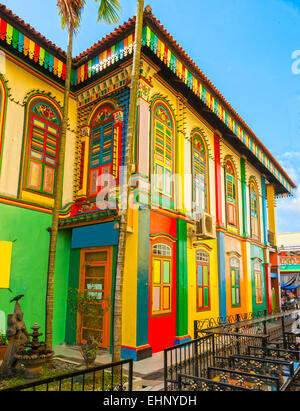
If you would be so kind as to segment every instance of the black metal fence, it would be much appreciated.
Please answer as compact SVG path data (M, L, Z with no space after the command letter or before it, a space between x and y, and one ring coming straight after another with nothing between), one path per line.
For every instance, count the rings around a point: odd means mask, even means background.
M289 310L278 313L268 313L267 310L247 313L234 315L223 317L211 318L200 320L194 320L194 338L196 339L207 334L208 331L212 332L223 331L247 334L263 334L275 338L283 334L281 333L289 330L288 329L292 325L295 320L292 316L298 315L299 309L293 310ZM278 327L272 327L276 321L279 323Z
M227 383L210 380L203 378L188 375L180 374L178 377L178 390L181 391L219 391L217 392L224 391L253 391L253 389L247 388L240 386Z
M296 350L300 351L300 332L284 332L283 335L283 345L285 349Z
M268 376L260 374L256 374L248 372L244 372L239 370L230 369L214 367L208 368L208 379L217 379L223 383L229 383L247 387L254 390L265 391L279 391L281 387L280 379L277 377Z
M114 363L107 364L95 367L63 374L57 376L28 383L1 390L0 391L132 391L133 383L133 360L129 359Z
M261 358L267 357L276 359L281 359L290 361L299 362L300 360L300 351L292 350L281 349L270 347L263 347L249 346L248 349L248 355L252 356L263 357Z
M260 373L264 375L268 375L278 377L287 376L285 377L291 378L294 376L295 370L293 361L288 361L277 359L256 357L245 355L234 355L229 358L229 368L236 369L249 372Z
M267 343L267 336L263 335L244 335L236 333L216 332L218 333L210 333L203 337L178 345L164 349L164 373L165 391L177 389L178 385L178 377L180 374L206 378L209 367L215 366L215 358L221 356L227 358L234 354L246 354L249 345L265 347Z

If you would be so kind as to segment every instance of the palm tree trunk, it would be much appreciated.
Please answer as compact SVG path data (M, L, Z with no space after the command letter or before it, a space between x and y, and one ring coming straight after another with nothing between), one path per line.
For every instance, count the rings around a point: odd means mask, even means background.
M135 129L137 100L138 94L138 85L140 73L140 64L142 41L143 15L144 5L144 0L138 0L135 33L135 47L133 59L130 100L125 157L125 163L123 169L121 183L120 213L119 232L117 263L115 287L114 312L113 337L113 362L120 361L121 355L122 331L122 318L123 284L125 260L128 218L128 210L130 190L129 183L132 171L133 161L133 145Z
M59 144L56 174L54 197L54 206L52 216L52 224L50 236L47 282L46 307L46 331L45 333L46 337L47 349L52 351L53 331L53 306L54 282L55 262L58 230L59 212L61 205L63 182L63 172L65 153L66 136L68 123L69 99L71 74L73 39L74 32L72 26L69 31L69 36L67 58L66 75L64 97L63 117L61 131L61 136Z

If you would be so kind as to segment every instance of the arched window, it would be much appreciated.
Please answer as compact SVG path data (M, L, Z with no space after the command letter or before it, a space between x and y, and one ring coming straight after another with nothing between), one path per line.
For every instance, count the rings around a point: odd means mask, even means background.
M153 109L154 145L154 183L155 191L170 198L173 196L172 177L174 166L174 129L170 114L166 108L162 105L156 104Z
M95 197L103 187L103 182L98 177L102 175L113 175L113 159L114 137L114 120L113 113L115 112L113 105L107 104L99 108L99 109L95 114L92 120L91 127L91 136L90 159L89 193L89 197Z
M250 213L251 233L251 237L254 239L259 240L260 235L259 218L259 197L258 190L256 184L252 179L250 182Z
M225 187L226 201L226 205L227 225L237 228L238 224L237 219L237 184L236 173L233 165L231 161L227 160L225 167Z
M210 308L210 260L209 255L206 251L202 250L196 250L196 273L197 295L197 311L206 310Z
M254 274L255 294L255 298L256 304L262 304L263 302L263 298L262 279L262 270L261 263L259 263L258 261L254 263Z
M240 306L241 303L240 298L241 294L240 289L240 262L236 257L232 257L230 260L230 264L231 282L231 302L232 306Z
M54 193L57 163L58 148L61 129L61 120L57 110L52 103L45 99L37 98L30 103L28 113L28 121L27 126L24 162L23 190L44 195L49 197L53 197Z
M208 212L208 200L207 185L208 175L207 158L207 154L205 146L203 140L198 133L193 136L192 143L193 147L192 150L193 178L193 199L195 211L204 212Z
M152 303L152 315L162 315L170 313L172 309L172 251L171 247L163 243L158 243L152 246L152 279L151 283Z

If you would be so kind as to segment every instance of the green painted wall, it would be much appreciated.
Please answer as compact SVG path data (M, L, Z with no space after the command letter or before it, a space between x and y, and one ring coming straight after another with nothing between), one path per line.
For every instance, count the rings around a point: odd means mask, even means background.
M69 270L68 279L68 290L72 289L76 290L79 289L79 284L80 262L80 255L81 249L71 249L70 254ZM69 345L74 345L76 342L76 331L77 317L77 313L70 313L69 307L67 307L65 326L65 342Z
M14 305L8 302L18 294L26 295L21 301L21 306L24 312L24 319L28 329L36 322L42 327L41 332L45 333L45 309L46 287L49 243L49 233L45 230L51 226L51 215L14 206L0 204L0 214L1 218L0 229L0 241L13 241L13 246L10 285L11 292L7 289L0 289L0 310L6 315L13 312ZM54 294L54 312L53 345L59 345L65 340L65 326L69 263L70 245L71 237L68 231L59 232L56 263Z
M188 290L187 267L187 222L178 218L177 223L177 257L176 261L177 267L177 311L176 309L177 319L176 336L179 337L188 335Z

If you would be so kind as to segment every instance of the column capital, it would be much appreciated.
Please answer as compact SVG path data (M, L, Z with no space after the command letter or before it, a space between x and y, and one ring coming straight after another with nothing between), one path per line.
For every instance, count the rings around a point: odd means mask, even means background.
M82 127L81 128L81 137L90 137L91 133L91 126L86 125Z

